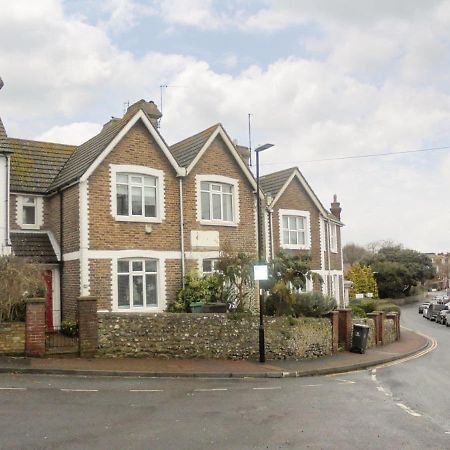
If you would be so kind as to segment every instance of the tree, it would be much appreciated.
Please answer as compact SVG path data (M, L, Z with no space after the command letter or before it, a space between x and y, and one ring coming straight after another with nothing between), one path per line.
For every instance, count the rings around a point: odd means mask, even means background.
M352 265L346 273L346 279L350 280L353 284L349 292L350 299L355 299L356 294L364 293L363 294L369 293L373 293L374 298L378 298L378 291L377 282L375 278L371 267L365 266L357 263Z
M307 279L317 282L321 282L322 278L316 273L312 272L310 267L311 259L310 255L297 255L291 256L281 251L271 262L269 268L269 279L265 286L270 292L268 299L268 308L272 309L270 313L279 315L286 314L293 314L293 306L296 301L296 294L300 291L305 290Z
M375 273L380 297L385 298L390 297L395 298L408 296L412 287L431 279L435 276L435 271L432 265L431 259L426 255L411 249L405 249L399 245L391 245L379 249L377 253L368 255L363 259L362 263L371 267Z
M343 252L343 258L344 264L350 265L350 266L361 261L369 252L363 247L353 243L349 243L344 246L342 250Z
M0 257L0 322L22 319L26 297L41 296L45 295L45 287L40 270L37 265L26 259L11 255Z

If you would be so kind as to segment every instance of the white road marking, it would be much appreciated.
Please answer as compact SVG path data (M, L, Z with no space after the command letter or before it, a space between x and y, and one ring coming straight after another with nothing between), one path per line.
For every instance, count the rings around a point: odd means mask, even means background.
M22 391L27 390L27 388L17 387L0 387L0 390L15 390Z
M445 434L449 434L450 436L450 431L446 431Z
M323 385L321 384L309 384L305 385L302 385L302 387L318 387Z
M412 416L417 417L421 417L421 414L418 413L413 410L402 403L398 402L397 401L396 405L403 409L406 412Z
M98 392L98 389L69 389L61 388L63 389L59 389L63 392Z
M281 389L281 387L254 387L253 390L276 390Z
M163 390L159 389L130 389L129 392L163 392Z
M354 381L342 379L337 379L335 380L340 382L338 384L342 385L345 384L355 384L356 382Z
M195 389L194 392L207 392L224 391L228 391L228 389L226 388L213 388L209 389Z

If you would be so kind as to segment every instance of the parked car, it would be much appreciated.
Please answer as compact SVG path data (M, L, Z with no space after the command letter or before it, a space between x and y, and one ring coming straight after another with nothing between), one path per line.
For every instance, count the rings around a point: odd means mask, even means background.
M424 308L429 306L430 304L430 302L425 302L421 304L420 303L418 310L419 314L423 314L423 312Z
M422 315L425 319L426 318L429 305L428 305L424 307Z
M446 308L447 308L446 305L441 304L437 304L431 303L427 309L426 318L432 321L436 320L436 318L439 312Z
M442 309L436 317L436 323L443 324L441 325L446 325L447 323L447 316L450 312L450 309Z

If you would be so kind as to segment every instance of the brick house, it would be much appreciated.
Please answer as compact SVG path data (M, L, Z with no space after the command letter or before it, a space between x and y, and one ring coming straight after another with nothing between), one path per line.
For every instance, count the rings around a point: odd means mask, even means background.
M59 326L61 319L75 319L78 296L97 296L99 311L129 312L162 312L175 299L184 274L193 269L203 272L212 272L222 249L240 250L257 255L256 181L247 164L248 151L232 142L220 123L169 147L157 127L161 115L154 103L141 100L129 107L123 118L112 118L96 136L79 146L66 145L9 138L0 122L0 253L34 257L42 266L47 287L48 327ZM277 231L275 215L282 209L308 210L314 222L311 226L311 252L316 270L323 275L341 274L340 257L340 220L326 212L310 189L305 193L306 182L298 171L275 190L268 188L267 180L280 178L280 173L263 177L264 192L275 197L269 206L273 211L269 222ZM336 228L337 254L322 249L328 228L334 224ZM270 239L270 255L277 251L280 240Z
M341 229L343 224L340 220L341 207L335 196L329 213L324 207L298 168L294 167L280 171L261 177L260 184L266 196L267 202L265 225L266 256L269 260L281 250L291 254L309 254L311 258L311 269L322 276L323 282L321 289L324 294L329 294L336 298L339 306L344 306L344 285L341 237ZM307 282L307 290L312 292L313 288L312 282Z

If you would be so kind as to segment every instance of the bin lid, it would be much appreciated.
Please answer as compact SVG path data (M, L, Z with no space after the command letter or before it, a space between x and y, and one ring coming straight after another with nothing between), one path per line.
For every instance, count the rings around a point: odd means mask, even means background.
M356 327L363 328L370 328L370 327L364 324L355 324L352 326Z

